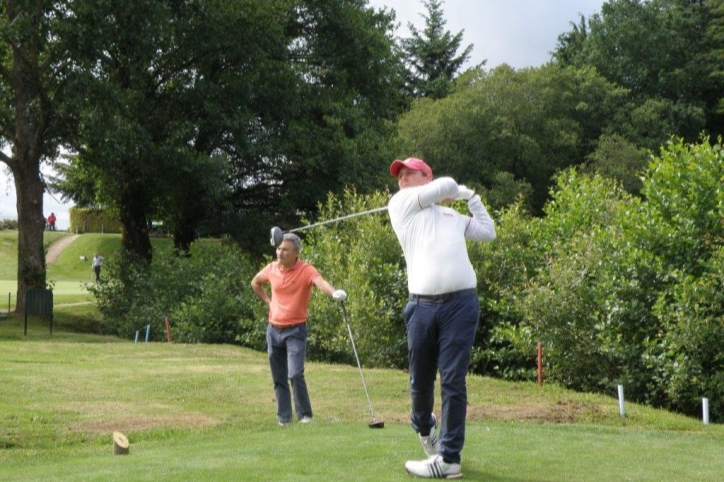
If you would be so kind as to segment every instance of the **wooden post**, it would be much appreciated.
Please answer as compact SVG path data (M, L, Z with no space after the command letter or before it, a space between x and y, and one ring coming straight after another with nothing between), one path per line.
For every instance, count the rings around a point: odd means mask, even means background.
M129 453L129 443L127 437L123 434L119 432L113 432L113 455L123 455Z
M171 343L171 337L170 324L167 316L164 320L165 321L165 325L167 338L167 342Z
M538 386L542 386L543 382L543 367L542 363L543 355L543 348L542 343L538 343L537 346L537 382Z

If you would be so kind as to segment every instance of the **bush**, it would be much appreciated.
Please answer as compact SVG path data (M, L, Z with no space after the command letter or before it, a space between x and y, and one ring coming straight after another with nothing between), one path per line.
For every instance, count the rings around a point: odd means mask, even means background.
M366 366L404 367L407 363L405 330L401 315L407 293L407 281L402 253L385 211L346 220L329 227L325 226L308 231L303 257L314 265L326 279L336 287L346 290L349 296L346 306L355 341ZM338 303L317 293L310 307L310 354L317 359L354 363L350 342ZM389 198L389 193L361 196L347 190L340 201L330 197L320 211L320 219L330 219L383 206Z
M237 342L259 348L259 339L263 340L264 324L257 324L253 306L255 302L249 283L255 272L251 263L237 247L201 241L193 244L190 257L177 257L170 253L157 253L151 266L139 261L110 259L104 266L105 275L102 284L89 287L91 292L96 296L103 319L105 332L132 339L137 331L151 325L151 339L157 341L165 340L164 318L168 317L172 325L173 341L188 342L221 343Z
M123 228L117 212L113 210L74 207L69 210L70 218L70 231L78 233L89 233L93 232L100 233L121 233Z
M535 378L535 343L519 328L523 316L515 302L519 294L520 287L532 277L541 261L543 251L537 248L540 239L536 234L540 220L534 218L519 204L515 204L493 216L496 226L497 237L494 243L468 243L469 256L477 274L481 316L471 360L471 371L477 374L513 380L530 380Z
M592 177L582 176L571 169L558 178L558 188L537 231L538 247L544 254L535 275L515 296L523 318L521 339L530 347L539 341L545 345L547 377L576 390L610 392L619 384L625 384L631 399L645 399L648 380L642 355L645 342L658 333L658 323L651 311L659 290L656 258L643 250L633 240L637 235L642 214L639 200L626 194L620 186L599 176Z
M659 256L662 266L661 275L666 281L655 307L655 313L661 324L660 333L647 345L646 356L652 374L649 391L655 404L691 415L701 414L701 397L711 398L712 419L721 419L724 407L724 361L719 348L724 340L723 284L722 279L724 240L724 191L721 183L724 178L724 147L720 137L714 145L707 139L692 145L672 140L662 149L659 157L653 160L642 191L647 198L645 224L639 242Z
M0 229L11 230L17 230L18 228L18 221L13 219L3 219L0 223Z
M657 355L650 358L657 390L666 401L665 407L689 414L701 414L702 397L710 398L710 409L713 421L722 420L724 412L724 353L721 348L724 344L724 248L720 248L704 266L705 272L701 277L683 276L671 287L670 296L664 296L656 308L656 313L662 321L666 335L655 348Z

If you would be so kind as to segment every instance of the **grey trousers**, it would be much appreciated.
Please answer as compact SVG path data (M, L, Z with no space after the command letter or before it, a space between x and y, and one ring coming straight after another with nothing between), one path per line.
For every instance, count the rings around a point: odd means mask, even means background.
M280 329L268 324L266 336L268 348L268 354L277 405L277 416L280 423L289 423L292 419L291 397L293 393L295 410L298 419L305 417L312 417L312 410L304 374L304 364L306 356L306 344L308 332L307 323L290 328ZM289 385L291 381L291 392Z

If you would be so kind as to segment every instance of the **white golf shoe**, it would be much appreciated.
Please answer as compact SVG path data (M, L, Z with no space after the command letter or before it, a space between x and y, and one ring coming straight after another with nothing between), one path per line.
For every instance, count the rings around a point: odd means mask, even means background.
M408 474L416 477L425 478L452 479L462 478L461 465L454 463L445 463L441 455L434 455L422 461L407 461L405 465L405 469Z
M436 433L437 426L437 422L436 418L434 414L432 414L432 417L434 424L428 436L419 436L423 449L427 457L431 457L439 453L440 443Z

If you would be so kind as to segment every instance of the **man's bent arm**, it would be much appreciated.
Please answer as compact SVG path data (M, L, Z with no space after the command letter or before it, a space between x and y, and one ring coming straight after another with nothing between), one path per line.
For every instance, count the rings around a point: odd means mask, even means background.
M263 285L262 279L259 273L253 279L251 283L251 287L254 293L268 306L271 301Z

